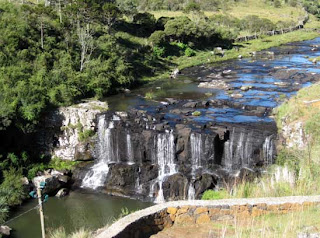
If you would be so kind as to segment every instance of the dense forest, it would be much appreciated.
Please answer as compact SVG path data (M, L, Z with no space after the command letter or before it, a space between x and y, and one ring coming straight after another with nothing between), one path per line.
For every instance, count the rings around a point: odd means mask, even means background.
M0 132L13 127L27 134L35 131L42 113L48 109L72 104L82 99L91 97L100 98L133 86L140 84L143 77L150 77L168 70L171 56L194 56L198 50L209 49L219 46L231 48L236 37L244 30L254 33L294 26L298 22L286 21L273 22L253 15L240 19L231 16L218 14L208 17L203 14L204 10L216 11L220 9L227 10L228 6L242 0L199 0L195 1L175 0L103 0L52 0L37 4L29 2L0 1ZM27 151L17 154L0 147L0 182L0 210L6 211L6 205L18 205L24 195L18 182L20 174L34 174L34 158L29 158ZM268 4L278 8L283 5L304 6L306 10L318 16L320 7L318 1L305 0L301 2L296 0L267 0ZM161 17L157 19L149 12L159 10L182 11L189 15L174 17ZM0 216L0 222L5 218Z

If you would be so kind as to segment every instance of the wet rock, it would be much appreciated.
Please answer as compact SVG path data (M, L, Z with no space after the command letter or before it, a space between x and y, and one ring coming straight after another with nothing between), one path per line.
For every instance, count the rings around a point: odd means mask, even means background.
M55 196L59 198L61 198L67 196L69 192L68 189L64 188L63 188L59 190Z
M199 88L212 88L225 90L229 88L229 86L225 81L221 80L213 80L210 82L203 82L198 85Z
M166 98L166 99L169 103L170 104L177 104L179 101L175 99L171 98Z
M235 94L234 94L229 95L233 98L243 98L243 94L237 93Z
M50 175L42 175L44 176L39 176L34 178L32 181L35 186L35 187L39 187L41 182L45 182L46 184L43 190L42 191L43 194L54 195L55 195L57 191L61 188L61 185L59 181L58 177Z
M189 102L185 104L184 103L183 107L188 108L196 108L198 104L197 102Z
M187 178L180 174L174 174L166 179L163 184L163 187L164 197L168 199L169 200L180 200L185 198L186 190L188 182Z
M203 193L207 190L212 189L216 186L217 182L217 178L212 175L208 174L202 174L201 176L196 179L194 183L195 191L195 197L196 199L200 199Z
M240 89L243 91L247 91L253 88L253 86L242 86Z
M290 85L290 83L284 82L274 82L274 85L281 86L281 87L285 87Z
M10 236L11 232L12 229L8 226L0 226L0 235L9 236Z

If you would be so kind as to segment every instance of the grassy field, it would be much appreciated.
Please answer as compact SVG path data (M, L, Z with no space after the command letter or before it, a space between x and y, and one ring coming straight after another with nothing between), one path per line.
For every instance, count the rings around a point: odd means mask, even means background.
M275 23L279 21L297 21L300 17L304 17L305 13L301 8L287 6L283 6L280 8L276 8L262 0L246 0L248 1L238 3L225 9L214 12L212 11L205 11L204 14L208 17L219 14L228 15L236 17L241 19L249 15L256 15L262 18L267 18ZM161 17L174 17L186 15L192 18L192 14L186 14L181 11L153 11L152 14L154 14L157 19Z

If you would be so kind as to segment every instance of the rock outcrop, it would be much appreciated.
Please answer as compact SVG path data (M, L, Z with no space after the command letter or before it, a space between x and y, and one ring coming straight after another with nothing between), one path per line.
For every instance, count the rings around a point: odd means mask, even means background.
M65 160L89 160L93 158L92 151L92 144L89 138L93 135L96 126L95 121L97 115L102 112L107 110L108 106L105 102L93 101L87 102L68 107L63 107L47 114L44 118L42 123L43 127L39 131L38 142L45 154Z

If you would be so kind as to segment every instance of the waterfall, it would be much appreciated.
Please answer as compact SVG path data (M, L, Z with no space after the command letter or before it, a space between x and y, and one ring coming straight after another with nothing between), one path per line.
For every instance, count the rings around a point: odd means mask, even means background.
M231 170L232 169L233 161L233 154L234 136L235 130L233 127L233 130L230 136L230 138L226 143L225 141L224 148L224 165L226 168Z
M195 189L192 181L196 180L195 179L196 171L200 168L202 167L201 158L202 160L202 147L203 149L202 142L202 136L201 134L197 134L193 133L190 135L191 155L191 164L192 168L191 175L192 173L192 178L189 184L188 195L188 200L194 200L195 198Z
M114 127L114 122L112 121L109 123L106 121L104 116L100 116L98 119L98 138L97 149L96 149L98 161L95 165L92 166L83 179L81 187L86 188L96 189L104 185L107 175L109 171L109 167L108 164L114 160L115 154L113 149L112 134L112 130Z
M192 133L190 137L191 151L192 174L194 174L196 170L200 168L201 167L202 149L202 135L200 134L196 134Z
M159 189L158 194L155 200L155 203L161 203L165 201L163 193L163 187L162 189L163 182L166 177L174 174L177 173L176 168L176 166L174 162L175 156L175 151L174 136L172 132L173 131L166 131L166 133L157 134L156 145L156 154L155 156L159 167L158 174L157 182L159 186ZM152 191L152 186L151 189Z
M264 160L266 163L266 165L271 165L273 163L274 151L275 150L274 146L273 135L266 137L265 141L263 145L263 154Z
M190 182L188 192L188 200L195 200L195 189L191 181Z
M126 137L127 149L127 156L128 164L134 164L134 158L132 146L131 139L131 135L128 133Z

